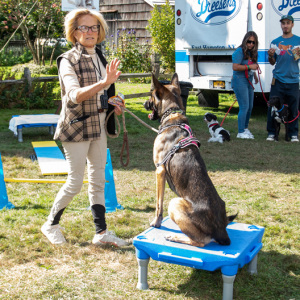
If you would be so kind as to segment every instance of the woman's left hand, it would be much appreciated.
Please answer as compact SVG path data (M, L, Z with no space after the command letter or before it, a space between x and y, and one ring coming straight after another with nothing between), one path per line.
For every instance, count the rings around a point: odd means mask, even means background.
M118 68L120 64L120 59L119 61L116 57L111 63L106 65L106 75L103 81L105 85L106 86L107 86L116 82L116 81L119 77L121 75L121 71L118 71Z
M122 110L120 106L115 106L114 111L116 114L117 115L121 115L122 114Z

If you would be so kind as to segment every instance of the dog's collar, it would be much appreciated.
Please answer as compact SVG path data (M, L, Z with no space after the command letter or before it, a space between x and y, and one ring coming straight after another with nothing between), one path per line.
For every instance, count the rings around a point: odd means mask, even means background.
M183 113L185 112L180 109L175 108L171 108L167 110L163 115L160 121L161 125L163 123L164 119L168 117L170 115L174 113L176 113L185 114Z
M282 111L284 109L285 105L284 104L280 110L277 110L278 113Z
M217 125L218 125L218 123L215 123L211 124L208 126L209 128L214 126Z

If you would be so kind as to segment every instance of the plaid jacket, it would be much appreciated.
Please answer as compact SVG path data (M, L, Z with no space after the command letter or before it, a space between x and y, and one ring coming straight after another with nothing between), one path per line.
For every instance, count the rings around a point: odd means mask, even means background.
M62 81L61 83L62 109L54 137L55 140L59 140L65 142L76 142L94 140L99 139L101 132L99 114L98 112L96 95L87 100L77 104L67 100L65 87ZM61 59L66 58L72 65L77 75L80 87L83 87L91 85L97 82L97 75L91 58L84 47L81 44L77 43L72 49L61 55L57 59L57 65L59 71ZM115 134L115 123L113 113L107 123L107 129L109 134ZM106 66L107 62L100 50L96 46L96 52L104 66ZM90 117L82 121L71 124L70 121L89 114ZM115 95L115 87L113 83L108 90L108 97L111 97ZM115 108L109 104L107 115Z

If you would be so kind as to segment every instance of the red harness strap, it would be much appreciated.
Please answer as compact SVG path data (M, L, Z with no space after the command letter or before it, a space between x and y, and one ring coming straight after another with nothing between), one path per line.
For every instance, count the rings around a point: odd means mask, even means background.
M245 76L252 87L254 91L254 87L252 83L250 82L249 77L248 71L248 67L249 66L245 65L246 69L245 70Z
M268 102L268 100L267 100L265 95L263 91L261 82L260 75L262 72L259 66L258 65L258 70L257 68L258 73L258 77L260 85L260 86L262 93L264 99L267 104Z

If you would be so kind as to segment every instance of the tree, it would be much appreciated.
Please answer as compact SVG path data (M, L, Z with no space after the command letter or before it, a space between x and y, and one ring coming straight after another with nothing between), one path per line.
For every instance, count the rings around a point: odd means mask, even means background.
M45 43L44 43L47 39L60 37L63 33L63 20L65 13L61 11L60 7L61 5L61 0L39 0L35 1L31 0L0 0L0 33L6 30L11 34L13 28L15 28L22 23L19 29L33 57L34 63L39 64L44 60L43 56ZM25 19L25 22L21 22ZM7 39L8 35L6 35Z
M151 13L151 18L149 21L149 25L145 28L150 31L152 38L152 46L154 50L161 55L162 62L163 66L165 66L169 72L173 72L175 68L175 18L174 11L168 0L167 0L165 5L159 6L155 5L153 10Z

